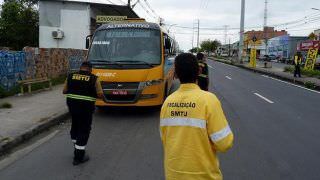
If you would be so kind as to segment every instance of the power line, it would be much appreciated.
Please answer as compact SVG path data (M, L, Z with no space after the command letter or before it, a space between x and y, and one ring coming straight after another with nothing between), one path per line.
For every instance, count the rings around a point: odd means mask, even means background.
M157 17L156 17L152 14L151 13L141 2L142 1L138 1L138 3L147 14L149 14L149 16L150 16L156 20L158 20Z
M146 0L143 1L145 2L147 6L156 17L160 17L151 6L149 2Z
M115 3L111 2L113 1L108 0L107 1L113 5L115 5Z
M126 3L121 0L117 0L120 2L125 5L127 5L127 3Z

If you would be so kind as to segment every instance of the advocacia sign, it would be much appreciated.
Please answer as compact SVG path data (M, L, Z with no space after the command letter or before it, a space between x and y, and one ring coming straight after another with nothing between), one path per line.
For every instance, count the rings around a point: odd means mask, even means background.
M98 23L102 23L115 22L123 21L128 18L126 17L128 16L97 16L96 18L96 22Z

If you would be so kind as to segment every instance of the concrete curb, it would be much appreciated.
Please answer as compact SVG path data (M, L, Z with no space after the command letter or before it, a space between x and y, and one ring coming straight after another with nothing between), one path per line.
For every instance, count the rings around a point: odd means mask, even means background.
M282 76L276 73L272 72L270 72L258 69L251 68L244 65L232 64L232 63L225 60L213 59L212 60L222 63L234 66L251 71L253 72L262 74L267 75L271 77L276 78L281 80L286 81L291 83L300 85L305 86L305 82L299 79L296 79L292 77L288 77ZM314 90L320 91L320 87L319 85L315 85L315 89L311 89Z
M8 153L14 148L30 139L35 136L45 131L54 126L66 121L68 119L69 115L68 111L65 111L58 114L54 115L44 122L42 122L28 129L24 132L10 140L3 142L0 143L0 156L4 155L4 154Z

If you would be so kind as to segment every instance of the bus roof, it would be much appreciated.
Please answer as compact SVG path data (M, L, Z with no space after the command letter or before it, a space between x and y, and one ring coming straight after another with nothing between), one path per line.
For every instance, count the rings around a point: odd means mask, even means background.
M159 25L155 23L143 22L117 22L115 23L110 23L101 25L97 30L98 31L110 29L114 29L129 28L147 29L161 30Z

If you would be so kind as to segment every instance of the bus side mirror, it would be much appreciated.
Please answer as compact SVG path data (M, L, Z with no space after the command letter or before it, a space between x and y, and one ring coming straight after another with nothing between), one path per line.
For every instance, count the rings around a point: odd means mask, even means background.
M169 39L165 39L165 49L168 49L166 50L171 49L171 43Z
M85 45L86 49L89 49L93 35L88 35L86 38L86 47Z

